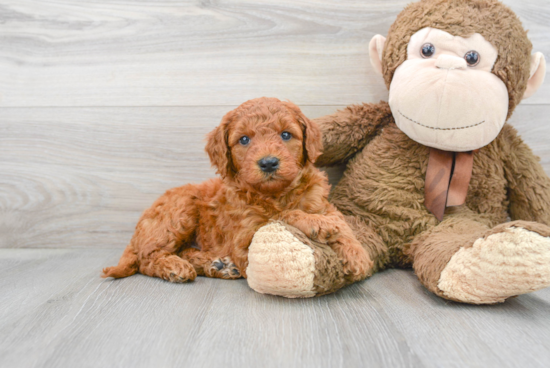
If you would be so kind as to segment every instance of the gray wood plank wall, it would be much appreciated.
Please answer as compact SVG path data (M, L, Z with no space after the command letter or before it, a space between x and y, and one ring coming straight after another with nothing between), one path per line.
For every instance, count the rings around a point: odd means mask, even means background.
M204 151L204 135L218 124L223 114L248 99L261 96L273 96L294 101L311 117L321 116L349 104L387 99L386 87L370 66L368 59L368 42L375 33L385 34L398 13L408 1L183 1L93 0L43 1L2 0L0 9L0 247L121 247L125 245L142 210L168 188L214 176ZM546 83L535 96L523 102L511 120L542 160L546 170L550 173L550 126L547 122L550 110L550 83ZM534 48L550 56L549 1L534 0L509 2L529 30Z

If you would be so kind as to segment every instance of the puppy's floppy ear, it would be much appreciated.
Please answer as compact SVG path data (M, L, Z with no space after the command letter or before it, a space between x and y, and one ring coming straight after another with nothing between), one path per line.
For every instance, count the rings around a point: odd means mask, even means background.
M212 165L217 168L217 173L221 175L224 178L228 176L234 177L235 171L233 166L230 148L228 144L228 127L234 116L234 112L231 111L222 118L221 124L207 135L207 142L205 150L209 156Z
M318 125L307 118L295 104L287 101L282 103L291 111L302 126L305 159L310 161L313 164L320 155L321 155L323 146L322 141L322 135Z

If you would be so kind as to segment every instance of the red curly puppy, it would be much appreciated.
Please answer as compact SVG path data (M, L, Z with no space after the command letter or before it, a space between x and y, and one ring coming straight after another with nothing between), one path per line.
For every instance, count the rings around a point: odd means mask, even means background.
M356 239L343 217L328 201L329 185L326 176L312 165L320 153L322 145L319 128L303 115L296 105L273 98L260 98L248 101L224 116L220 125L208 135L206 150L221 177L196 185L190 184L167 191L142 216L137 225L135 233L117 265L103 269L103 277L125 278L138 272L173 282L193 281L197 275L229 279L246 277L248 248L256 231L271 220L281 220L299 229L312 239L329 244L339 255L348 278L354 281L365 278L372 263L366 251ZM201 250L190 247L195 241Z

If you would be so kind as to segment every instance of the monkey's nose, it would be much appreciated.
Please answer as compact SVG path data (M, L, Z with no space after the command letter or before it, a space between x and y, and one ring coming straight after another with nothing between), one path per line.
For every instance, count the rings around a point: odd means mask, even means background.
M279 161L276 157L268 156L261 159L257 162L259 167L262 171L267 173L271 173L275 171L279 168Z
M467 67L466 59L455 56L447 55L443 54L438 57L436 61L435 66L441 69L447 69L451 70L456 69L466 69Z

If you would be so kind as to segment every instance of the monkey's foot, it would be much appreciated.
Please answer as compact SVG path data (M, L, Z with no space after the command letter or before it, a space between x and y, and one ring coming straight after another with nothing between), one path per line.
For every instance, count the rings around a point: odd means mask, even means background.
M502 302L510 297L531 292L550 286L550 228L540 224L519 221L512 224L502 224L495 228L487 235L476 240L472 246L461 248L451 259L441 274L438 286L449 299L474 304L490 304Z
M249 248L247 275L247 280L250 287L260 293L276 295L292 298L303 298L326 294L337 290L345 285L344 274L342 264L333 250L326 245L311 241L300 230L281 222L273 222L259 229L256 233Z

